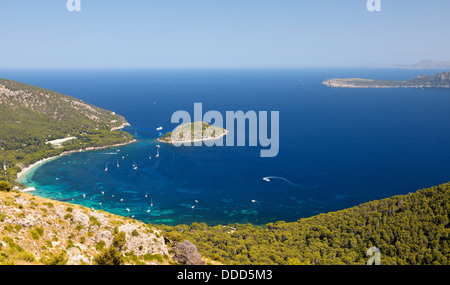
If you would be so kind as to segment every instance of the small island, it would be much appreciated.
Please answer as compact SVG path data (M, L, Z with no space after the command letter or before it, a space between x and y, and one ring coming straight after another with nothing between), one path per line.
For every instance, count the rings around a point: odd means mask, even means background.
M208 124L208 123L200 121L196 121L198 122L193 122L182 124L175 128L172 132L168 132L158 139L159 142L166 143L182 143L209 140L221 138L227 134L227 130L223 128Z
M326 79L322 84L328 87L343 88L450 88L450 71L436 74L431 76L427 75L422 75L416 78L409 80L404 81L386 80L379 80L356 78Z

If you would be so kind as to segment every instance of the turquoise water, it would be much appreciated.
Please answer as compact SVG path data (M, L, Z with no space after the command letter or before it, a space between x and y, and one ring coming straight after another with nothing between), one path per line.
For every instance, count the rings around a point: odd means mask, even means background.
M91 207L157 224L189 224L193 222L204 222L210 225L237 223L263 224L280 220L291 221L325 212L333 211L443 183L450 181L450 89L333 89L320 85L324 79L335 77L366 77L380 79L408 79L424 73L433 74L438 71L365 69L357 70L320 69L292 70L203 70L77 71L0 71L1 77L20 81L70 95L125 116L132 126L125 129L137 139L136 143L120 147L66 155L34 169L21 179L24 183L37 188L36 195ZM278 156L271 158L260 158L260 147L177 147L160 143L160 156L156 158L158 132L155 128L162 126L166 132L176 126L170 123L171 114L179 109L192 113L195 102L202 102L204 111L217 110L223 114L227 111L280 111L280 150ZM262 178L270 176L280 177L267 181Z

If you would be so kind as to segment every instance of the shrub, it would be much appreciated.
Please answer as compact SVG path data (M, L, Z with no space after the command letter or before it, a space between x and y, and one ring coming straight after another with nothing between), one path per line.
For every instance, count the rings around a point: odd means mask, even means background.
M121 265L125 264L125 260L121 252L126 243L126 235L124 231L118 232L115 229L115 236L111 246L107 249L102 250L102 252L94 258L94 264L99 265Z
M91 217L89 218L91 223L100 227L101 225L101 224L97 219L97 218L93 216L89 216Z
M95 247L98 251L102 251L104 249L105 243L103 240L101 241L97 243L96 243Z
M19 253L14 257L17 259L29 262L35 262L36 260L34 254L24 251Z
M0 191L4 191L8 192L12 189L12 185L9 183L5 181L0 181Z
M37 227L33 230L31 230L29 231L33 239L38 240L39 240L39 239L43 234L44 230L42 228L38 227Z
M161 255L157 254L152 254L148 253L144 255L144 260L148 261L155 260L161 263L164 261L163 257Z

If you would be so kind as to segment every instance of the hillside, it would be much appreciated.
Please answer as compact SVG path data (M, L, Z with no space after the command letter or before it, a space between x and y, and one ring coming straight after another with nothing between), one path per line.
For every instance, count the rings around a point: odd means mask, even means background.
M428 59L424 59L417 63L410 66L409 68L412 69L450 69L450 61L435 61Z
M418 77L413 79L404 81L386 80L379 80L356 78L326 79L322 84L328 87L345 88L450 88L450 72L442 72L432 76L424 75Z
M369 247L378 247L381 255L381 264L386 265L404 264L413 265L435 264L450 265L450 183L448 183L408 194L370 202L348 209L319 215L288 223L281 221L258 227L248 224L221 225L210 227L202 223L197 223L172 227L158 226L169 239L178 241L186 239L197 245L201 254L223 264L276 264L280 265L311 264L325 265L330 264L365 264L369 258L366 254Z
M75 98L52 91L10 80L0 79L0 171L0 179L14 181L20 169L44 158L57 155L65 151L97 146L104 146L133 141L131 135L121 131L113 131L129 125L125 118L110 111L99 108ZM75 136L77 138L63 144L61 148L57 149L46 142Z

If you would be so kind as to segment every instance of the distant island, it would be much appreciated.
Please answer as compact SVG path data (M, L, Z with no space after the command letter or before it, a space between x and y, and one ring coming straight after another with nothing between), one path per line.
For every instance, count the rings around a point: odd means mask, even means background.
M157 140L160 142L167 143L179 143L201 141L215 139L217 139L226 135L227 131L226 129L212 125L201 121L187 123L177 126L172 132L168 132Z
M345 78L329 79L325 80L322 84L329 87L342 88L450 88L450 71L440 73L430 76L426 75L422 75L416 78L409 80L404 81L386 80L363 79L361 78Z

